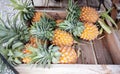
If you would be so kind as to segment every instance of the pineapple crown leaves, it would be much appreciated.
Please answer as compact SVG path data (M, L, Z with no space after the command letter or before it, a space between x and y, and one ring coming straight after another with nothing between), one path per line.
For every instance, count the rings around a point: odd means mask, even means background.
M31 35L35 36L40 39L45 40L52 40L53 32L53 31L55 28L55 21L51 19L44 15L43 15L40 20L41 21L33 23L33 26L32 26L30 31Z
M13 17L11 21L7 16L6 22L4 22L0 17L0 44L5 47L12 48L20 48L18 47L22 48L25 42L26 43L28 40L29 42L29 31L26 25L23 23L17 21L17 16L15 17Z
M10 6L14 7L15 10L18 10L18 14L16 15L19 15L20 19L24 21L26 21L31 20L34 14L35 10L33 5L32 4L31 0L24 0L26 1L22 0L9 0L11 1L11 5Z
M7 60L11 65L15 66L22 63L20 60L21 60L23 53L22 54L21 50L17 49L13 49L1 48L0 51L1 53Z
M47 46L46 41L45 44L41 45L40 43L37 43L38 47L36 48L30 46L29 48L28 46L28 50L31 50L33 52L30 56L30 53L28 56L32 58L31 64L32 63L33 63L46 67L46 66L50 67L51 63L58 63L58 61L60 57L60 55L61 55L59 51L59 47L53 45Z
M73 34L73 36L76 36L74 37L79 36L80 36L84 29L83 23L78 21L77 21L74 23L70 23L69 21L65 20L64 22L59 24L59 28Z
M80 15L80 9L78 5L77 6L77 2L73 3L73 0L69 0L67 12L68 13L66 19L67 20L71 22L75 21L73 20L78 20Z
M68 8L67 12L68 10L67 14L68 13L66 17L66 20L62 23L59 24L59 28L63 30L65 30L71 33L75 36L80 36L84 29L83 23L79 21L80 11L80 9L78 5L77 6L77 2L75 3L73 3L73 0L69 0Z

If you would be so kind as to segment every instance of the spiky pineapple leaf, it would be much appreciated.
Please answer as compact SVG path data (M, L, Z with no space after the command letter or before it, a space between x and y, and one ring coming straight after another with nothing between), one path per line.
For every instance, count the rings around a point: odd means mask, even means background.
M59 24L59 28L68 32L74 35L75 36L80 36L84 29L83 23L78 21L74 22L72 22L70 23L69 21L65 20L64 22Z
M32 6L32 1L30 0L24 0L26 1L20 0L10 0L11 2L12 3L8 6L12 6L15 10L18 10L17 16L18 14L21 20L27 22L25 21L31 20L34 14L35 10L33 4Z
M59 28L63 30L68 31L68 32L73 34L73 36L80 36L84 29L83 23L79 21L80 9L78 5L77 6L77 2L75 3L73 3L73 0L69 0L68 8L67 13L68 13L66 17L66 20L63 22L59 24Z
M29 30L27 26L23 23L18 21L17 21L16 17L17 19L17 16L15 17L14 18L10 20L10 18L7 18L5 23L0 17L0 33L1 31L0 36L0 45L2 45L2 46L11 48L14 47L16 48L18 46L23 46L24 42L25 44L29 39ZM20 45L14 45L17 43L19 42L23 43Z
M32 50L32 54L26 55L24 56L28 56L32 58L31 64L34 64L32 63L37 64L37 67L39 65L45 67L50 67L51 63L58 63L59 58L61 54L60 55L59 48L59 47L52 45L48 46L46 43L42 45L43 44L38 43L37 47L38 46L37 48L31 47L31 46L26 49L31 50Z
M53 31L55 28L55 21L51 19L44 15L40 18L42 19L38 22L33 23L33 25L30 30L31 35L32 35L40 39L45 40L52 40L53 32Z

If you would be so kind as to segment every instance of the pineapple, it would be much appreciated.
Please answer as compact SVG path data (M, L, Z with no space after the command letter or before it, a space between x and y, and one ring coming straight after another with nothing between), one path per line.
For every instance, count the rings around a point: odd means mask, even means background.
M49 66L50 68L50 64L53 63L59 63L59 59L61 54L59 51L59 47L57 46L52 45L48 46L46 43L46 41L43 45L39 43L37 43L37 46L39 47L35 48L31 46L30 45L27 49L33 52L31 53L33 54L25 54L24 58L23 59L24 62L27 63L32 63L44 66L44 67Z
M52 41L54 45L63 46L72 46L73 44L73 39L72 35L68 33L65 31L59 30L61 29L56 29L54 32L53 41Z
M84 28L83 23L79 21L79 15L80 17L79 13L80 15L80 10L78 5L75 3L73 3L73 0L69 0L68 8L67 12L67 16L65 21L59 24L58 23L59 28L68 32L72 34L73 34L74 37L78 36L83 32Z
M50 18L45 15L44 15L40 18L42 19L38 22L33 23L33 25L31 27L30 31L31 35L38 38L39 39L44 41L45 40L52 40L53 32L53 31L55 28L55 21L54 20Z
M16 15L19 15L20 19L26 22L27 21L32 19L34 15L35 10L33 4L32 6L32 1L30 0L24 0L26 1L22 0L10 0L11 2L11 6L16 10L18 10L18 14Z
M0 17L0 45L4 47L11 48L9 49L21 48L19 49L23 48L25 43L29 41L30 34L29 33L28 27L23 23L21 22L17 22L17 17L14 17L11 21L8 17L6 21L8 22L4 22Z
M85 24L85 29L84 30L80 36L80 38L82 38L86 40L94 40L99 34L99 32L97 26L92 24L93 23L85 23L84 26Z
M80 18L82 22L89 22L94 23L98 20L99 16L97 11L93 8L91 7L85 7L87 6L84 7L81 9Z
M41 17L43 14L42 12L35 12L32 20L34 22L36 22L40 21Z
M59 51L60 51L61 55L60 58L59 63L64 64L73 64L77 62L77 54L73 48L72 47L64 46L65 47L61 47Z

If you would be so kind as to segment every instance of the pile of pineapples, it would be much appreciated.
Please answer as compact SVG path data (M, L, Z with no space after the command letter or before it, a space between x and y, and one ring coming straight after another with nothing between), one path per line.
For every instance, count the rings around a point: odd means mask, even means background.
M9 0L11 1L11 5L9 6L13 6L15 10L18 10L18 14L16 15L12 18L7 17L7 21L3 21L1 17L0 22L0 44L1 48L0 50L1 52L8 61L10 63L13 65L24 64L22 63L29 64L35 64L44 66L50 66L50 64L58 63L59 64L73 64L77 62L78 56L77 49L76 49L74 44L76 43L78 39L82 39L88 41L90 41L95 39L99 36L98 35L102 34L102 31L105 31L110 34L111 33L111 29L109 25L106 24L106 19L111 22L117 27L115 23L108 14L108 12L103 12L99 14L94 8L85 6L85 7L80 8L77 4L72 2L72 0L69 0L66 19L60 19L56 20L44 12L40 12L36 11L35 10L34 6L33 6L31 1L27 0L23 1L24 0ZM31 22L31 25L29 26L28 27L28 22Z

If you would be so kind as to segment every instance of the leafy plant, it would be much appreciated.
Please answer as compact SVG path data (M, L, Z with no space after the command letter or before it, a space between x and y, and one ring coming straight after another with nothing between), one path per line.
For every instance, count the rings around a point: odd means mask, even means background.
M55 21L54 20L50 18L45 15L43 15L40 20L40 21L33 23L33 27L32 25L30 31L31 35L32 35L40 39L45 40L52 40L53 32L53 31L55 28Z
M4 47L11 48L9 49L13 48L11 49L20 48L20 49L24 46L24 42L25 44L28 40L29 42L29 29L28 28L24 23L16 21L18 20L17 17L17 16L11 19L13 20L10 20L7 16L6 22L4 21L0 18L0 45Z
M79 21L80 10L79 6L75 3L74 4L72 0L69 0L68 8L67 11L67 15L66 20L62 23L59 24L59 27L60 29L68 31L68 32L73 34L75 36L80 36L84 29L83 23Z
M112 30L111 28L113 28L113 25L114 25L117 30L118 28L118 27L114 20L109 16L109 12L112 10L110 9L107 11L101 12L100 15L100 20L99 18L98 22L101 27L101 31L102 29L105 30L108 34L112 33L111 29ZM110 26L111 25L107 25L106 21L109 21L112 25ZM109 24L109 23L108 22L108 24Z
M50 67L50 64L53 63L58 63L60 55L60 52L58 51L59 49L59 47L53 45L47 46L46 41L44 45L42 45L39 43L37 43L38 47L37 48L31 47L33 46L28 47L28 50L32 51L32 54L26 54L25 57L29 57L32 58L31 63L38 64L36 65L41 65L45 67L47 66Z
M20 19L26 22L26 21L31 20L34 14L35 10L33 5L32 4L31 0L9 0L11 1L11 5L9 6L11 6L16 10L18 11L17 15L19 15Z

